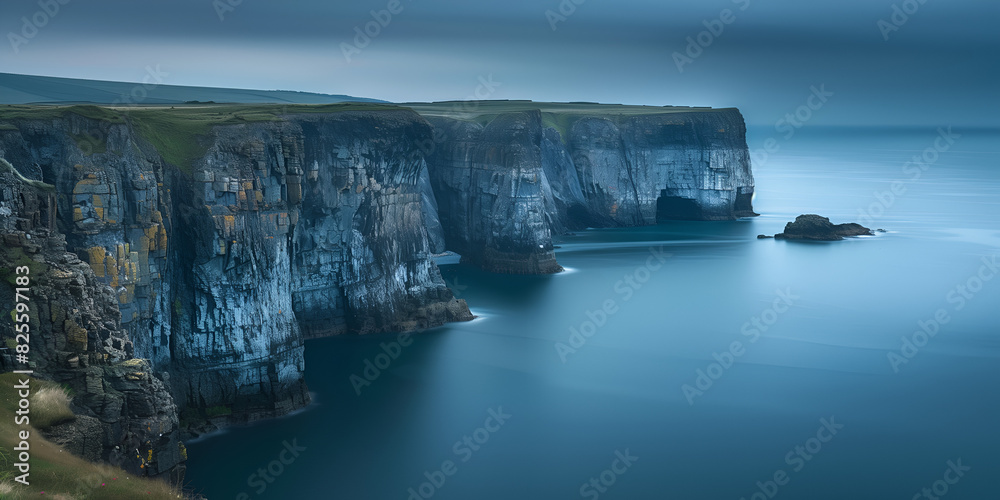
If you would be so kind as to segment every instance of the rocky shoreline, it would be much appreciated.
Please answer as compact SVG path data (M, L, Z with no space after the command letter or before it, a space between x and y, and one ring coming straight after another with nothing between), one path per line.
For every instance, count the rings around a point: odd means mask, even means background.
M39 375L72 388L75 420L50 431L50 438L89 460L116 464L134 474L182 480L186 455L182 439L230 425L283 415L309 404L303 355L305 339L331 335L419 330L473 318L466 302L452 295L432 257L447 250L460 253L463 262L497 273L540 274L559 272L551 236L577 228L645 225L672 218L715 220L752 216L753 185L742 117L737 110L645 109L623 118L614 106L562 115L542 108L497 113L484 120L392 106L368 105L331 110L304 107L272 116L273 108L249 106L239 112L140 110L125 112L93 107L48 108L0 115L0 222L4 268L23 261L37 267L35 325L46 346L36 348L32 366ZM9 371L18 367L9 353L0 355L0 370ZM0 287L0 300L11 299L11 289Z

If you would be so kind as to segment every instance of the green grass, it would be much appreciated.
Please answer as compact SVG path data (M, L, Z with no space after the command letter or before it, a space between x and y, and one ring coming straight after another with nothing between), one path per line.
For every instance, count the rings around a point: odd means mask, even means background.
M31 458L30 487L14 482L15 474L13 448L16 444L16 435L23 428L14 424L14 412L20 399L14 387L18 376L7 372L0 375L0 498L14 500L34 498L111 500L132 499L152 499L161 500L183 498L183 494L161 481L137 477L115 467L88 462L62 450L56 445L44 439L34 427L28 427ZM61 391L60 387L54 383L32 378L30 384L33 392L42 390ZM35 424L35 409L33 405L31 417Z
M2 247L0 250L0 281L5 282L12 287L17 287L15 280L19 276L15 273L16 267L25 266L29 268L29 277L32 281L36 280L49 270L49 266L43 262L38 262L31 258L19 247L10 248Z
M334 113L354 111L380 111L405 109L397 106L372 103L337 103L318 105L279 105L265 104L175 106L170 108L152 107L131 107L126 115L139 133L157 149L166 161L176 166L186 173L190 173L194 161L204 156L211 144L212 127L256 122L279 121L285 115Z
M543 126L558 130L564 143L572 126L579 119L586 116L599 116L620 123L623 119L635 116L711 112L717 112L727 108L690 107L686 106L647 106L612 104L603 104L584 102L556 103L537 102L520 100L496 100L492 101L478 101L474 105L464 104L460 101L449 101L429 103L403 103L422 115L444 117L478 123L485 126L501 114L536 110L541 112Z
M472 105L463 105L458 101L430 103L409 103L402 105L371 103L344 103L308 105L190 103L185 105L162 106L105 107L91 106L0 106L0 127L15 128L19 120L46 120L62 118L69 114L73 114L110 123L130 123L141 136L156 148L165 160L186 173L190 173L194 162L205 155L212 142L212 129L218 126L282 120L285 115L332 113L356 111L380 111L410 109L427 116L443 116L476 122L485 126L502 113L536 110L541 111L544 125L559 131L564 141L572 124L582 116L595 115L619 119L639 115L712 112L718 109L678 106L640 106L578 102L570 103L538 103L530 101L480 101ZM98 144L88 137L73 137L83 150L103 154L107 149L106 143Z
M138 112L143 114L132 121L139 134L154 146L167 162L176 166L186 173L190 173L193 161L204 156L209 146L209 134L213 125L226 123L224 119L214 121L200 117L186 117L167 112Z
M204 412L207 418L213 418L222 416L231 415L233 411L228 406L221 405L205 408Z
M682 106L648 106L575 102L571 103L552 103L515 100L496 100L492 101L479 101L472 105L464 105L459 101L449 101L429 103L406 103L400 105L409 107L422 114L446 116L466 115L473 116L536 110L546 113L571 114L620 115L628 116L658 114L705 112L715 112L725 108L694 107Z
M12 122L23 120L50 120L63 118L70 113L109 123L130 123L141 136L155 147L166 161L186 173L190 173L194 161L204 156L211 144L212 129L217 126L282 120L284 115L333 113L359 111L382 111L407 109L395 105L372 103L343 103L312 105L240 104L207 104L177 105L169 107L157 106L113 107L81 106L0 106L0 119L5 127L18 128ZM82 149L96 153L106 153L107 144L96 144L90 138L73 136L77 143Z
M70 398L67 392L60 386L47 384L43 387L36 388L30 396L32 425L38 430L46 430L58 424L74 420L75 416L69 406Z
M568 137L573 124L580 118L580 115L559 113L544 112L542 115L543 126L552 128L559 132L562 141L565 143Z
M123 118L119 112L110 108L88 105L59 106L55 105L9 105L0 107L0 120L6 121L25 120L50 120L63 118L69 114L74 114L88 118L113 123L123 123ZM9 124L15 128L14 124Z
M13 174L21 181L35 188L45 192L54 192L55 190L54 186L43 182L24 178L5 158L0 158L0 172L9 172Z

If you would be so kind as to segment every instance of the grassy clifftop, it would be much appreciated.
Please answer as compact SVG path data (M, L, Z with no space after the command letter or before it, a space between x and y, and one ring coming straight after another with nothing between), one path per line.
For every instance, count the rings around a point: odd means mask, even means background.
M193 161L205 155L208 148L212 128L216 126L283 120L283 116L301 114L329 114L342 112L403 110L407 108L387 104L371 103L343 103L310 105L244 104L221 104L199 103L166 107L156 106L104 107L88 105L59 106L41 105L14 105L0 106L0 131L18 129L17 123L23 121L50 120L63 119L72 114L110 124L130 123L140 135L154 146L167 161L188 173Z
M0 374L0 498L14 500L33 498L49 498L67 500L79 500L170 499L185 498L183 494L160 481L137 477L115 467L92 463L63 451L60 447L44 439L35 427L30 427L30 486L21 485L14 480L18 473L13 464L17 462L12 450L17 444L17 433L23 428L15 425L15 414L20 398L14 388L19 377L11 373ZM44 427L73 417L67 405L64 389L53 383L32 378L30 383L31 391L31 422L37 426Z
M284 116L302 114L325 114L353 111L384 111L409 109L426 116L441 116L475 122L485 125L501 114L522 111L540 110L544 125L556 129L564 137L577 119L587 116L601 116L617 120L634 116L671 114L720 112L726 108L675 106L646 106L576 102L572 103L548 103L516 100L512 101L499 100L495 101L451 101L428 103L383 104L350 102L329 104L230 104L198 103L170 106L137 106L111 107L87 105L12 105L0 106L0 131L17 129L17 122L28 120L52 120L74 115L113 124L130 123L142 137L153 145L167 161L188 173L194 160L204 156L209 146L211 130L216 126L283 120Z
M692 107L686 106L652 106L592 103L587 102L551 103L526 100L493 100L491 101L448 101L429 103L408 103L402 104L425 116L436 116L476 122L484 126L503 113L530 111L539 111L544 125L558 131L565 140L571 127L576 120L589 116L599 116L614 120L636 116L691 113L715 113L733 108Z

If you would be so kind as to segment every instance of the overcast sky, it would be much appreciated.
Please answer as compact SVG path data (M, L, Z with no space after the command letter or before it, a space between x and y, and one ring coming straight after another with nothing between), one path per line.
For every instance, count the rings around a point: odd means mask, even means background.
M41 14L38 0L4 0L0 6L0 27L8 43L0 48L0 72L126 81L141 81L148 66L159 67L167 84L294 90L353 95L402 102L468 98L478 91L489 98L740 107L750 124L771 124L807 101L813 86L833 93L809 122L819 124L1000 125L1000 28L1000 1L990 0L866 0L629 0L564 0L562 19L546 12L559 13L560 0L529 1L411 0L324 0L42 0L66 3L52 16ZM367 45L345 57L343 44L355 42L356 29L374 21L371 12L393 7L398 11ZM717 36L701 36L710 43L678 69L675 53L684 54L691 38L706 30L705 21L724 30ZM30 38L22 17L45 21ZM895 5L913 13L892 19ZM492 91L481 85L480 79L495 82Z

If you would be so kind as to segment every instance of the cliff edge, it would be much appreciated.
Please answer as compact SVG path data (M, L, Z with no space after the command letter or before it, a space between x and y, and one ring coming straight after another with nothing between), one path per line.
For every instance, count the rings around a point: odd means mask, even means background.
M491 272L541 274L560 271L552 249L551 235L589 227L625 227L649 225L668 220L727 220L755 216L752 206L754 185L743 117L737 109L605 105L586 103L536 103L529 101L487 101L455 103L407 103L435 126L434 141L425 148L429 173L446 246L462 255L463 259Z

